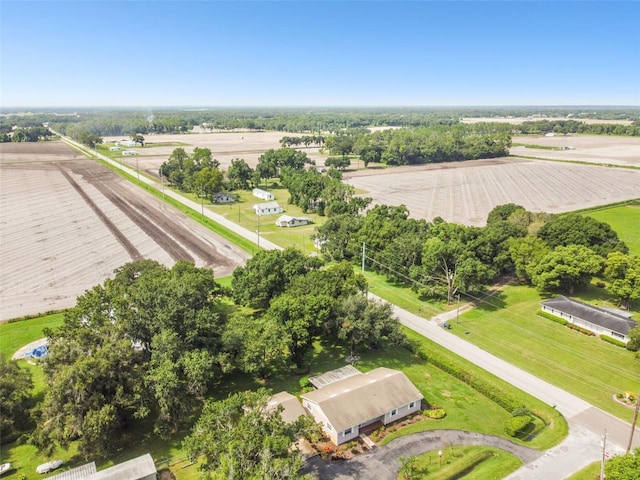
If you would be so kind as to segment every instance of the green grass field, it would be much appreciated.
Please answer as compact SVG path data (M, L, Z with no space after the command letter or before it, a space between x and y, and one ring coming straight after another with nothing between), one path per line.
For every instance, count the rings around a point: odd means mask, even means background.
M625 242L629 248L631 254L640 255L640 199L627 205L613 207L586 211L583 214L609 224L616 233L618 233L619 238Z
M617 392L636 391L640 388L640 362L635 361L633 352L571 330L536 314L543 299L535 289L527 286L507 286L499 294L459 318L459 325L454 324L453 333L559 387L571 392L589 402L627 421L631 421L633 410L615 403L612 398Z
M458 447L452 446L441 450L443 457L438 456L438 451L432 451L415 457L414 466L414 475L410 478L414 480L439 480L462 479L499 479L518 469L523 463L516 457L502 450L492 447L472 446ZM405 480L402 474L398 476L398 480Z
M600 478L601 464L600 462L594 462L573 475L567 478L566 480L597 480Z

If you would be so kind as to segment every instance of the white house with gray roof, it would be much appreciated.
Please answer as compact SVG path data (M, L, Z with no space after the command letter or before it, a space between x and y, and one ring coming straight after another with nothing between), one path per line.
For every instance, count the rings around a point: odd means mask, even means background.
M571 323L600 335L603 334L612 337L625 343L629 341L628 335L629 331L637 326L637 322L631 319L629 314L621 311L614 312L609 309L600 308L595 306L586 304L564 296L560 296L541 303L543 311L555 316L562 318Z
M403 372L383 367L368 372L351 375L324 386L320 389L301 395L303 406L323 427L324 431L335 444L339 445L358 437L362 428L378 422L385 425L420 410L421 402L424 397Z

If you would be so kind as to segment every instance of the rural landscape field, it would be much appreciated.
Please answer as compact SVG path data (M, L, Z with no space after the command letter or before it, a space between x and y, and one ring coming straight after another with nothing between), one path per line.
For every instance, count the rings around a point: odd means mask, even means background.
M169 266L179 259L212 268L216 276L227 276L248 257L246 253L124 179L100 164L87 158L63 142L20 143L0 143L0 220L2 227L0 250L3 261L0 295L0 321L70 307L84 291L112 276L115 269L127 262L149 257Z

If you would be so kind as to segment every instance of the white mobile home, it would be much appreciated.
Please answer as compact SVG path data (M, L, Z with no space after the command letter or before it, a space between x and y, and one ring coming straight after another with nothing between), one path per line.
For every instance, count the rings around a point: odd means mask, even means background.
M267 201L271 201L275 199L275 195L272 193L258 188L254 188L252 192L254 196L263 200Z
M126 150L124 151L122 151L122 155L125 156L133 156L138 155L138 153L134 151Z
M277 214L284 212L284 208L280 206L277 202L268 202L264 203L256 204L253 207L254 213L259 216Z

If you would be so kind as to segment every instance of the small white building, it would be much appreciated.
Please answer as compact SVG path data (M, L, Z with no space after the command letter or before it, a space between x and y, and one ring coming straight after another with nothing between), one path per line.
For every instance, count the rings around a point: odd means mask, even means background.
M122 155L125 156L134 156L138 155L138 153L134 151L128 150L124 150L126 151L122 151Z
M120 151L123 149L119 146L112 146L114 147L110 147L109 150L113 152L114 151Z
M271 201L275 199L275 195L272 193L258 188L254 188L252 192L254 196L263 200L267 201Z
M284 208L280 206L277 202L268 202L257 204L253 206L254 213L259 216L277 214L284 212Z
M127 147L141 147L142 145L141 143L131 140L123 140L119 142L119 145Z
M283 215L278 218L275 222L277 226L282 227L293 227L307 225L311 223L311 219L307 217L294 217L287 215Z

